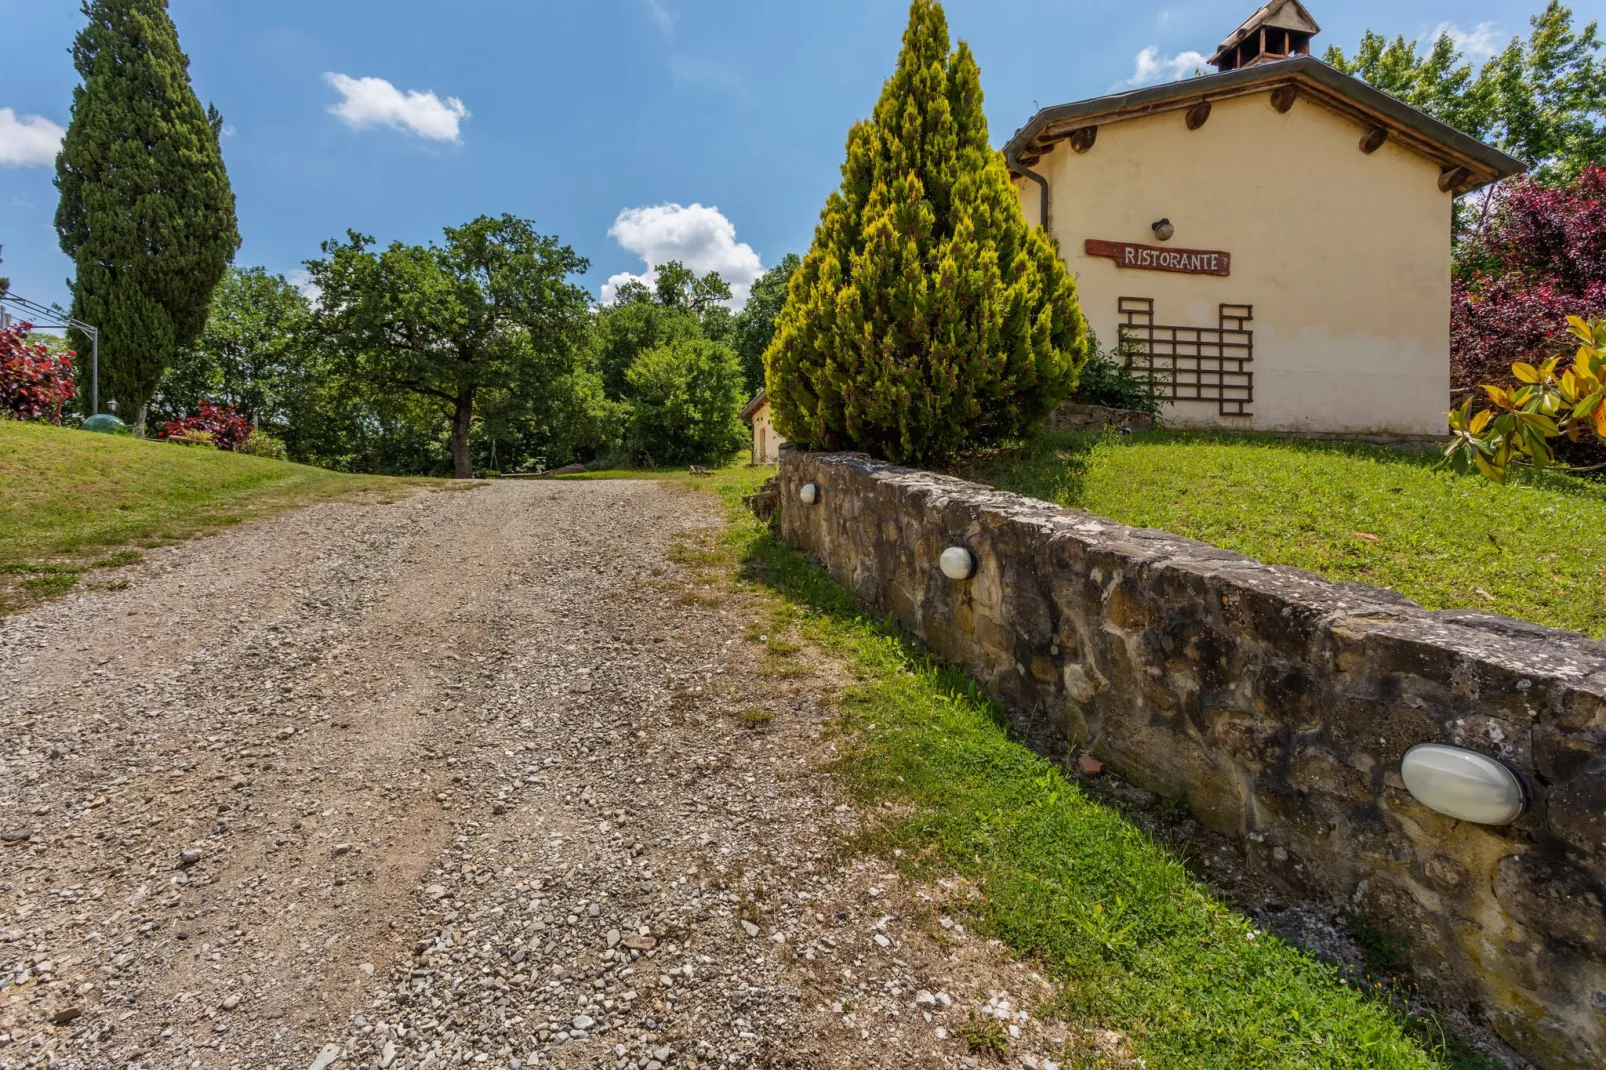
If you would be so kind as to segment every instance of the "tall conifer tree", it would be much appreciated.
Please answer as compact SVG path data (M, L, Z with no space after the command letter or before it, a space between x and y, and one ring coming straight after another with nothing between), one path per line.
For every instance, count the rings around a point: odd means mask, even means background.
M71 122L57 160L57 184L61 197L56 220L62 248L75 262L73 316L101 328L101 397L118 401L121 413L135 414L143 407L178 347L195 342L204 327L212 294L240 244L234 199L220 150L221 115L202 107L191 85L188 64L164 0L84 0L88 23L75 39L72 55L83 84L75 89Z
M779 431L793 442L821 449L858 448L897 461L922 461L1029 432L1073 388L1086 352L1086 327L1071 278L1045 232L1027 227L1003 157L990 147L977 63L963 41L952 53L944 12L936 0L913 0L897 70L885 85L873 115L850 131L841 189L830 196L803 266L794 277L767 356L767 384Z

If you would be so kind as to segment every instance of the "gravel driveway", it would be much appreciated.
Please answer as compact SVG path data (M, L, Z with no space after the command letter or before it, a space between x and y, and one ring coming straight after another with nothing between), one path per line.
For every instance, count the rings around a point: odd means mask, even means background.
M392 504L331 503L147 555L120 592L80 593L0 623L0 1067L404 1067L975 1066L1002 1044L1012 1065L1054 1070L1066 1037L1034 1014L1049 988L943 912L966 888L915 885L844 846L861 819L832 782L830 720L844 671L807 651L782 667L755 638L765 616L757 595L673 563L673 547L709 538L721 522L715 499L660 483L499 483L420 493Z

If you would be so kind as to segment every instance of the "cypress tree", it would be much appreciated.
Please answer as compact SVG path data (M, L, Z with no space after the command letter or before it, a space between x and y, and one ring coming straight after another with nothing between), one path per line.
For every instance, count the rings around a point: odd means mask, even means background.
M952 53L944 11L936 0L913 0L896 72L886 83L871 118L852 127L840 189L828 198L811 249L793 280L766 359L768 388L778 430L792 442L818 449L858 449L899 462L928 460L1029 433L1073 388L1086 352L1086 327L1071 278L1048 235L1027 226L1003 156L990 148L978 66L964 41Z
M56 220L62 248L76 262L72 315L101 329L101 397L116 400L125 415L140 412L178 348L193 343L204 329L212 294L240 245L234 199L220 151L221 116L214 109L203 109L190 83L188 65L164 0L86 0L82 9L89 21L76 38L71 54L84 84L75 88L71 119L57 162L57 187L61 194Z

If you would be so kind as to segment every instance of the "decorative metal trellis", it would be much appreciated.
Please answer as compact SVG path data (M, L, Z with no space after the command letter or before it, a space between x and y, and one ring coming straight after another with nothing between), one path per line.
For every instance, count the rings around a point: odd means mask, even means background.
M12 318L38 328L78 330L90 339L92 348L91 415L99 414L98 369L98 328L73 317L57 305L46 306L29 300L8 291L0 294L0 321Z
M1166 400L1216 402L1223 416L1251 416L1249 406L1253 400L1253 331L1246 326L1253 318L1252 305L1220 304L1217 328L1155 324L1154 299L1121 297L1118 306L1122 319L1118 329L1121 346L1133 371L1146 378Z

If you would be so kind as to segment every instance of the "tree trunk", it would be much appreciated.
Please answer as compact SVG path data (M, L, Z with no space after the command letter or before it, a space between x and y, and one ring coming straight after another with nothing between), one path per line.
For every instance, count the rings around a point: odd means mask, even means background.
M470 452L470 434L474 397L471 387L461 390L457 398L450 441L450 446L453 462L455 479L474 479L473 467Z

